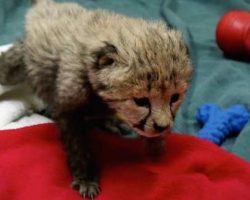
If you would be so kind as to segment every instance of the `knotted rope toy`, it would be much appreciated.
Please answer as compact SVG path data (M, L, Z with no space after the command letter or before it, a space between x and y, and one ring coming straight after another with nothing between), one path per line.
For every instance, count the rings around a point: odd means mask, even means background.
M232 106L229 108L224 110L220 109L217 105L213 104L203 104L203 105L199 107L198 112L197 110L196 118L203 126L203 128L198 131L198 137L203 138L201 139L206 139L214 143L219 145L220 144L230 135L234 133L239 133L250 119L250 114L243 105L236 105Z

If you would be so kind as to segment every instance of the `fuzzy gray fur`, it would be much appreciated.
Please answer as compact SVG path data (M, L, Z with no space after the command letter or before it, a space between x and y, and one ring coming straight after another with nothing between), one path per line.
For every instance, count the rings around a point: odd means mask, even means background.
M0 84L16 84L23 81L27 81L38 95L52 108L54 118L58 124L67 154L70 168L74 178L73 184L74 188L78 189L81 195L93 198L99 193L98 178L98 169L93 158L90 153L88 144L89 130L92 126L101 125L110 119L120 132L132 130L151 138L146 139L146 145L152 155L161 152L164 146L163 136L154 139L159 133L172 126L174 115L183 99L191 76L191 69L186 47L179 32L168 28L163 22L149 22L142 19L136 19L101 10L91 11L72 3L58 4L48 0L36 0L26 16L26 32L24 37L13 45L11 49L0 56Z

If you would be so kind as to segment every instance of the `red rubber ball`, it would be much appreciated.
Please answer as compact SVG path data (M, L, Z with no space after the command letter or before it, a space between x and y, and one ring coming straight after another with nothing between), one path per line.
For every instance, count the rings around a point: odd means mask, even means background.
M216 39L218 46L225 52L223 53L236 56L241 55L245 55L250 56L250 12L237 10L233 10L226 13L219 21L216 30Z

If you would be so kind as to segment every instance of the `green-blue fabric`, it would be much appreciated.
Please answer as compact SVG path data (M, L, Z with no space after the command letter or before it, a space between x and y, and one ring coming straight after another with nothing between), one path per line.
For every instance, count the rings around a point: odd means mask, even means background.
M103 8L122 13L131 16L138 17L142 17L150 19L157 19L161 18L160 10L161 0L151 0L153 1L147 0L54 0L60 2L76 2L91 9ZM29 0L0 0L0 45L12 42L17 38L21 37L23 33L24 29L24 22L25 14L30 5Z
M250 111L250 64L245 62L235 60L224 57L222 52L219 50L215 41L215 34L216 26L221 16L227 11L235 9L246 10L250 11L250 0L211 0L207 1L199 0L165 0L162 7L162 14L165 20L185 33L186 39L190 47L194 69L194 73L191 86L188 92L187 98L178 113L176 119L174 130L181 133L196 134L200 127L195 118L198 107L204 103L210 102L215 103L224 108L228 107L235 104L244 104ZM250 136L250 124L249 122L238 136L229 138L222 144L224 148L246 159L250 160L250 148L249 144Z
M77 0L73 0L91 9L104 8L132 16L138 17L143 17L147 19L159 19L167 21L170 25L181 30L190 48L194 71L192 82L185 101L177 114L175 123L174 130L183 133L195 135L200 127L195 118L195 114L199 106L204 103L210 102L215 103L225 108L235 104L244 104L250 111L250 64L242 61L239 61L224 57L222 52L218 48L215 41L215 33L216 25L219 19L226 11L234 9L250 10L250 0L150 0ZM29 5L28 0L0 0L0 44L6 44L14 41L23 35L24 25L24 17ZM226 149L250 161L250 145L248 145L250 140L250 123L248 123L241 133L236 137L229 138L221 145Z

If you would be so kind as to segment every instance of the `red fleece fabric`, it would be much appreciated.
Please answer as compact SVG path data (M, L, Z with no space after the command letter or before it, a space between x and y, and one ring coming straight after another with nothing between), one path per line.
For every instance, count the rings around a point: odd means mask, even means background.
M168 149L164 155L157 161L152 162L145 155L141 140L123 139L113 136L99 133L95 133L95 152L99 155L98 159L102 168L101 180L100 181L102 191L96 200L136 200L140 199L145 200L246 200L250 199L250 164L210 143L194 137L175 134L171 134L167 136L167 145ZM70 188L72 178L66 164L65 154L61 143L58 138L58 131L54 124L45 124L13 130L3 131L0 132L0 200L81 200L79 193Z

